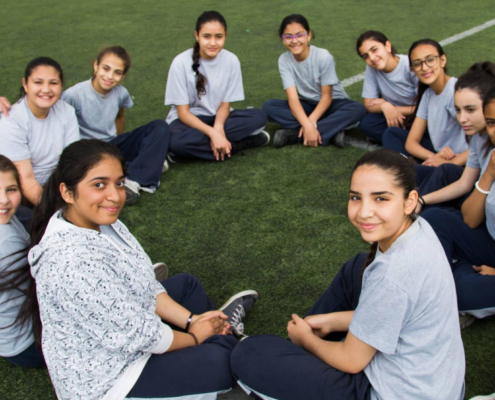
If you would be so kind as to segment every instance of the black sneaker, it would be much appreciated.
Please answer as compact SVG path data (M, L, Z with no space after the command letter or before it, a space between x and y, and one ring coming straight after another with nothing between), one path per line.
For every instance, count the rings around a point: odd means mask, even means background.
M295 129L280 129L275 132L273 143L273 146L277 148L282 147L288 145L293 145L298 143L300 139L299 136L299 130Z
M158 262L160 263L155 263L153 266L154 271L156 280L160 282L166 280L168 277L168 269L166 264L162 262Z
M345 135L343 130L335 135L330 139L330 143L340 148L344 148L344 141Z
M238 293L230 298L219 310L228 316L228 321L231 325L231 329L236 337L244 336L244 326L242 322L247 312L254 304L258 298L258 293L253 290L247 290Z
M265 131L261 131L260 133L255 135L249 136L239 141L231 142L232 146L232 153L237 153L244 150L252 148L264 146L268 144L270 140L270 135Z

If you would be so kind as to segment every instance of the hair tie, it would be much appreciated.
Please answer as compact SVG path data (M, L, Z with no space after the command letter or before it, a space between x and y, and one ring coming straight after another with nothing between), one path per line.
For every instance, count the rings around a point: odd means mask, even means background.
M193 63L192 65L192 69L194 72L195 77L197 75L200 64L198 63Z

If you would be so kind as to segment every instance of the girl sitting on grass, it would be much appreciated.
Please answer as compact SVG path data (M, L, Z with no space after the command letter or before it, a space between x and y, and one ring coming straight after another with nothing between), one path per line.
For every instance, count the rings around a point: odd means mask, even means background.
M159 186L161 174L167 170L166 158L169 144L169 134L167 125L163 120L158 119L131 131L125 132L125 109L131 108L134 104L132 99L127 90L122 84L131 66L131 57L125 49L119 46L113 46L102 49L94 61L94 74L90 79L79 83L66 90L62 95L62 99L75 108L83 139L99 139L109 142L118 148L126 161L127 167L125 185L127 206L134 203L138 200L140 190L153 193Z
M495 152L493 148L495 144L495 85L487 94L483 102L483 107L486 124L486 128L490 142L488 146L476 146L480 152L489 151L481 167L481 174L475 184L475 189L463 203L461 210L450 208L429 208L421 214L431 225L439 237L452 268L456 284L459 312L472 318L462 318L465 327L475 320L471 317L493 319L495 314L495 173Z
M403 154L409 154L421 161L423 166L436 167L444 163L451 163L462 166L466 163L469 148L462 127L458 125L454 103L454 89L457 78L448 76L446 66L447 58L440 44L432 39L423 39L413 43L409 50L409 59L411 68L417 75L419 82L416 113L410 132L399 127L388 128L383 135L383 146ZM425 174L431 173L431 168L424 168L418 167L417 172L418 184L424 179Z
M315 147L321 145L326 146L331 143L339 147L344 147L344 130L356 124L364 116L366 109L360 104L350 100L336 74L334 58L327 50L310 45L311 40L315 37L305 17L296 13L284 18L279 29L279 36L288 51L281 55L278 62L279 70L287 96L287 100L269 100L264 103L263 108L267 115L269 120L281 125L283 129L276 131L273 144L276 148L301 142L306 146Z
M250 337L242 341L233 352L231 361L233 372L242 387L263 399L299 400L304 399L416 399L461 400L464 396L465 359L459 326L454 282L447 259L433 230L423 218L414 216L418 195L416 190L414 169L407 158L386 148L364 154L352 171L349 195L348 216L365 241L372 243L369 255L361 254L344 264L328 289L312 308L304 319L293 313L287 328L291 343L279 337L266 335Z
M398 54L394 47L383 33L371 30L361 34L357 41L356 46L357 54L367 63L362 94L364 105L368 113L361 119L359 127L361 132L374 142L381 143L383 134L388 127L400 127L405 128L405 118L414 112L418 81L417 77L409 66L409 60L406 55Z
M465 168L454 164L447 163L435 168L431 174L424 179L419 189L420 199L417 211L419 213L421 206L429 205L448 206L459 208L460 204L475 187L475 183L479 178L481 169L485 164L490 151L493 146L487 134L485 119L483 112L483 101L491 87L495 87L495 64L487 61L482 63L476 63L456 81L454 98L458 121L467 136L471 137L469 153Z
M62 91L64 80L63 70L55 60L47 57L38 57L28 63L22 80L21 99L11 107L8 118L4 117L0 119L0 135L2 142L0 153L13 161L19 172L23 188L23 195L30 205L37 205L42 191L42 187L56 166L60 155L64 148L73 142L79 140L79 128L74 108L63 101L59 101Z
M98 140L81 140L66 148L62 154L58 165L47 184L39 205L34 214L32 237L34 246L29 253L31 272L35 280L43 330L42 345L50 376L59 399L89 399L160 398L215 399L217 393L229 390L235 383L230 371L230 353L237 343L237 338L227 334L231 328L239 334L242 318L257 298L256 291L245 291L234 296L217 312L198 280L190 275L179 274L160 283L156 280L150 259L137 241L118 218L125 201L123 159L114 145Z
M10 362L23 367L41 367L46 365L39 347L35 343L33 331L39 333L41 329L35 286L26 257L30 241L29 235L14 214L21 203L21 186L19 174L14 164L4 156L0 155L0 356Z
M171 132L169 161L175 162L180 159L200 159L222 161L229 158L231 154L250 148L266 145L270 139L269 134L263 131L266 121L266 115L259 109L232 110L230 103L244 100L244 94L240 63L235 55L224 48L227 32L227 24L223 16L215 11L206 11L199 16L196 23L195 36L196 42L193 47L176 56L171 65L168 76L164 104L172 106L166 120L170 125Z

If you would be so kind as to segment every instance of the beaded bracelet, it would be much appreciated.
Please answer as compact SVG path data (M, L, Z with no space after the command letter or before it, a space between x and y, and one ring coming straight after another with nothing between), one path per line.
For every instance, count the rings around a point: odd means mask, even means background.
M190 316L188 317L187 322L185 329L186 332L190 331L189 330L190 325L192 320L193 313L191 312Z
M479 186L479 182L478 180L475 184L475 188L481 193L487 195L491 192L490 191L486 191L481 189Z

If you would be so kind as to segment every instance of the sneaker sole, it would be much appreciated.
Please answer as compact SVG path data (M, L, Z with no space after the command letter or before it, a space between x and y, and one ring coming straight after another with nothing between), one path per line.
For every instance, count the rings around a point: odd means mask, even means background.
M253 295L257 301L259 294L254 290L245 290L234 295L225 302L219 309L221 311L225 309L228 305L239 298L244 296Z
M153 264L153 268L155 275L156 280L160 282L167 279L168 277L168 268L165 263L161 262Z
M270 135L267 131L263 130L260 133L264 134L267 138L267 139L266 143L263 144L259 147L262 147L268 145L270 143L270 139L271 139Z
M483 395L470 398L469 400L494 400L495 398L495 393L494 393L490 395Z

